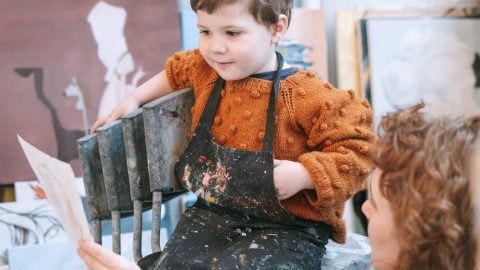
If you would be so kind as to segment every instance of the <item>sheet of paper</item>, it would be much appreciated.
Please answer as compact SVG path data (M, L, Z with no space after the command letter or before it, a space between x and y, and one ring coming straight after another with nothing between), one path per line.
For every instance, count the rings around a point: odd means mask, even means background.
M56 213L70 240L76 245L77 241L81 239L91 239L88 225L84 210L82 205L80 196L75 185L75 177L72 169L69 164L56 159L40 151L17 135L19 141L32 168L47 196L47 200Z

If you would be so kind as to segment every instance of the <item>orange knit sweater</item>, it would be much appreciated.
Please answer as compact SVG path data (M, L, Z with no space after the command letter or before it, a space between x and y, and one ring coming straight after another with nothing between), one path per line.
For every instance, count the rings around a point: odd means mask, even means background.
M303 190L292 197L281 202L285 209L292 215L311 220L320 221L333 225L334 230L333 241L345 242L346 232L342 216L345 201L359 189L372 167L372 160L374 152L375 137L371 131L372 114L368 102L355 96L353 91L341 91L333 88L330 84L322 82L312 73L299 70L296 74L290 76L280 82L280 88L276 103L276 126L274 142L274 155L276 159L290 160L301 162L310 174L315 186L315 190ZM262 150L269 95L273 82L251 77L236 81L227 81L221 94L221 98L211 131L217 143L228 147L256 151ZM197 50L177 53L167 60L165 69L170 86L176 90L190 87L194 88L195 104L191 109L192 115L192 133L196 127L218 74L209 66Z

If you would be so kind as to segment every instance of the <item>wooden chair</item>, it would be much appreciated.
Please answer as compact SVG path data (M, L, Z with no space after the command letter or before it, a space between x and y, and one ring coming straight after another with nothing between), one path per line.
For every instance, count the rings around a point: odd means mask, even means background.
M161 204L185 192L175 180L173 169L176 162L186 147L188 141L187 136L191 123L191 116L190 109L193 105L194 100L193 91L186 89L158 99L127 115L121 119L99 128L96 133L83 137L76 142L82 167L85 187L89 210L92 218L92 228L94 241L100 244L102 235L101 220L112 219L112 243L114 252L120 255L120 218L134 214L133 238L134 258L136 262L143 258L141 251L142 242L142 212L147 209L152 208L152 253L160 254L160 230Z

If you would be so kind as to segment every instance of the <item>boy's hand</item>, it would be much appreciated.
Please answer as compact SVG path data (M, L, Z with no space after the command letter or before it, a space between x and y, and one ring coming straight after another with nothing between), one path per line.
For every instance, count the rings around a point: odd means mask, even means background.
M86 240L81 240L77 243L79 244L77 252L82 259L90 270L104 270L108 269L117 270L140 270L140 268L133 262L127 260L119 255L105 249L103 247L92 241Z
M138 108L140 106L139 105L135 98L129 96L116 107L115 108L108 116L98 119L93 125L90 130L90 133L94 133L97 128L116 120L128 113Z
M305 168L301 163L287 160L278 160L274 159L274 185L277 191L277 195L279 200L284 200L294 195L300 191L304 189L314 189L314 185L308 172Z

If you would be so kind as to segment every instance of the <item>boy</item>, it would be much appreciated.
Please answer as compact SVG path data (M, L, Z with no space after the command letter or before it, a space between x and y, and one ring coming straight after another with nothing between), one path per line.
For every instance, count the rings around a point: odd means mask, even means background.
M341 218L345 201L361 186L363 178L371 171L375 135L370 132L371 112L368 103L357 98L352 91L339 91L316 78L314 74L283 65L283 58L275 52L275 46L287 31L293 1L277 0L191 0L192 8L197 12L200 35L200 46L198 50L178 53L167 60L166 69L137 89L105 119L101 119L94 124L92 130L119 117L142 104L176 90L190 87L194 88L195 104L192 110L191 141L175 169L177 177L184 187L199 195L198 202L186 211L154 267L161 269L275 269L281 267L292 267L296 269L318 269L329 237L340 243L345 241L345 225ZM92 257L101 249L92 243L81 242L79 252L90 267L109 262L100 260L106 256Z

